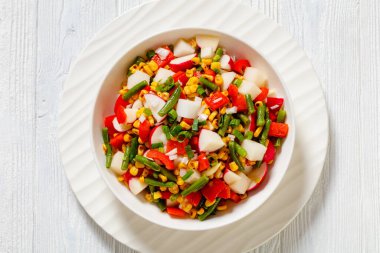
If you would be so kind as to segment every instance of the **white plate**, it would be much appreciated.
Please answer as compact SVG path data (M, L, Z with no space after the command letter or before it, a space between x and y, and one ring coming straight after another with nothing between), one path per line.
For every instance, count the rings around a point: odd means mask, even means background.
M216 252L222 248L224 252L241 252L255 248L278 233L292 220L305 204L311 195L318 180L323 166L328 144L328 121L325 103L320 85L312 66L304 53L282 28L259 12L227 0L193 0L190 5L187 0L162 0L135 8L113 21L98 33L79 57L66 83L61 107L59 133L62 160L69 181L79 201L87 212L102 228L116 239L132 248L142 252L170 252L174 249L185 252ZM107 187L96 168L91 151L89 130L90 124L91 105L95 97L95 92L108 71L120 57L119 53L124 51L134 43L161 31L180 27L202 27L219 30L226 33L230 33L241 39L262 53L272 64L288 88L293 100L295 111L297 134L296 144L291 164L282 182L271 198L256 211L239 222L214 230L203 232L176 231L152 224L137 216L122 205Z

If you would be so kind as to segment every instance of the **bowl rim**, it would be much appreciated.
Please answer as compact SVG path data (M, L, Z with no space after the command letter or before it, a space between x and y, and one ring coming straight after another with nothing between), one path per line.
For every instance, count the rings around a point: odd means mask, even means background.
M89 121L90 131L89 135L91 147L91 152L95 161L97 169L107 186L116 197L126 208L147 221L166 228L185 231L203 231L215 229L227 226L239 221L251 214L262 206L276 191L283 179L288 169L292 158L295 145L296 134L294 105L291 97L290 92L276 67L262 51L249 44L240 38L228 33L220 31L216 29L193 26L187 27L178 27L171 29L162 30L144 37L132 45L125 47L126 48L123 52L105 72L104 76L97 88L93 102L91 105L91 116ZM213 223L214 225L210 226L205 222L200 222L196 220L197 224L201 224L201 226L188 226L180 227L171 225L171 223L167 223L157 220L138 212L137 208L132 207L126 203L119 195L119 194L106 177L104 172L105 166L102 166L97 156L95 148L93 127L95 118L95 108L103 86L113 69L121 62L123 58L137 47L140 43L145 43L153 38L174 32L185 30L195 30L200 31L192 35L201 34L222 35L233 39L255 51L272 69L278 79L280 84L284 90L288 105L287 111L291 112L292 116L289 123L293 126L291 130L293 133L292 137L289 141L287 135L286 139L290 144L290 149L287 153L284 169L277 183L265 198L252 210L250 210L236 217L223 222Z

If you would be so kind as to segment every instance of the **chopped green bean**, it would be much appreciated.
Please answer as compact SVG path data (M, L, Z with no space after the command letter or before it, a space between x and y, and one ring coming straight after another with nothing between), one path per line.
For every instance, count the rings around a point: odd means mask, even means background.
M181 192L181 195L185 197L191 193L194 192L199 191L201 189L208 183L209 179L207 176L203 176L201 177L187 188Z
M241 86L242 82L242 80L237 78L237 79L234 80L233 83L235 85L239 88Z
M192 149L190 145L186 145L185 148L185 150L189 159L192 159L194 156L194 151L193 153Z
M238 166L239 171L243 171L245 170L242 164L241 163L239 158L236 153L236 143L234 141L230 141L228 144L229 149L230 153L230 155L233 160Z
M170 97L166 103L160 110L158 113L158 115L162 117L166 115L177 103L179 99L181 92L181 88L179 85L174 92Z
M186 139L190 139L192 137L192 133L188 131L183 131L179 132L177 136L177 140L178 142L182 142L186 140Z
M240 125L240 120L238 119L232 119L229 125L232 127L235 127Z
M175 201L176 201L179 196L178 192L177 194L172 194L170 197L170 201L174 202Z
M112 161L112 148L109 142L108 128L103 128L102 131L102 135L104 143L106 147L106 168L110 168Z
M166 210L166 204L164 200L163 199L159 199L156 203L159 208L162 212Z
M156 149L161 147L165 147L164 146L162 142L157 142L159 143L152 143L151 146L152 149Z
M247 155L247 151L237 143L235 141L236 148L235 146L237 154L241 155L240 156L245 158Z
M124 155L123 157L121 169L123 170L127 170L128 168L128 167L130 160L130 156L131 148L130 146L126 146Z
M171 139L171 136L170 131L168 126L164 125L163 127L162 125L162 129L168 141L169 140Z
M106 143L104 144L109 143L109 141L108 128L103 128L102 130L102 134L103 142Z
M282 139L281 138L277 138L274 145L276 148L280 147L282 143Z
M144 114L147 116L151 116L152 114L152 113L151 109L147 108L144 109Z
M132 137L131 143L131 147L129 160L130 162L134 159L138 152L138 137L134 137L133 139Z
M244 139L244 136L241 134L243 133L241 133L236 129L234 129L232 133L241 143Z
M149 178L144 178L144 182L148 185L159 187L172 187L176 184L173 182L162 182Z
M213 58L213 62L219 62L223 54L223 50L222 48L218 48L215 53L215 56Z
M138 65L142 62L145 62L145 59L143 57L139 56L138 55L135 59L134 64Z
M148 50L146 54L146 56L149 60L156 54L154 50Z
M199 86L198 87L196 91L199 95L203 97L204 96L206 95L206 92L203 87Z
M221 119L222 119L221 126L219 127L218 134L223 137L224 137L225 134L230 124L230 123L232 116L230 114L227 114L223 115Z
M156 90L157 91L162 92L166 92L172 89L175 85L174 81L172 76L169 76L166 81L162 84L157 85Z
M264 126L265 125L265 121L266 107L265 105L260 105L259 107L258 105L257 112L257 116L256 125L260 127L260 126Z
M189 170L188 170L182 178L185 182L188 178L192 177L191 176L194 172L195 171L191 169Z
M203 77L200 77L199 81L208 88L212 90L213 91L217 90L218 86L212 82L207 79Z
M171 120L176 120L178 116L177 112L175 111L177 110L171 109L168 113L169 118L173 119Z
M198 216L198 218L200 221L204 221L207 217L213 213L221 200L221 198L217 198L214 204L207 209L207 211L206 211L202 214Z
M176 136L182 131L182 127L179 125L173 125L170 131L170 132L172 136Z
M253 137L253 132L251 131L247 131L245 134L244 139L246 139L251 140Z
M244 126L248 126L250 122L250 119L244 114L239 114L238 116L242 122Z
M198 131L199 129L199 120L198 119L194 119L192 126L192 130L194 131Z
M148 85L147 81L145 80L144 80L140 82L130 89L124 94L122 98L124 99L122 100L127 100L144 88L144 87Z
M138 162L143 164L149 168L155 171L159 171L158 172L161 170L161 166L145 157L140 155L136 155L135 160Z
M263 145L265 145L266 141L268 137L269 129L270 129L271 121L272 120L268 119L265 124L264 129L262 131L260 139L260 143Z
M160 170L161 174L162 174L168 178L168 180L175 182L177 181L177 179L175 175L171 172L165 168L161 167L160 166Z
M247 105L248 110L248 114L252 114L256 111L255 110L254 104L252 98L250 94L245 94L245 97Z
M278 112L277 118L277 122L282 123L286 122L285 121L286 115L286 111L282 109L281 108Z

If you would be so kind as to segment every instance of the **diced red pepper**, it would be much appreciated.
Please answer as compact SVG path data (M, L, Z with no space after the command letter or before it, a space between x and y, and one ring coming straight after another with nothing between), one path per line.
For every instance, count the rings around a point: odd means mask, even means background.
M169 199L171 195L171 192L167 191L163 191L165 192L161 192L162 199Z
M173 216L180 217L184 217L188 214L186 212L181 209L180 209L176 207L167 207L166 209L167 213Z
M130 174L129 169L127 172L123 174L123 178L124 182L129 183L129 180L134 177Z
M121 134L117 134L115 137L111 138L110 143L110 145L118 149L120 149L121 148L123 143L124 143L124 134L120 133Z
M116 112L118 108L118 107L122 106L123 108L127 108L126 107L129 103L129 102L123 99L121 94L120 96L119 94L119 96L116 101L114 107L114 111L116 115Z
M218 198L219 197L223 199L229 199L231 196L231 192L230 188L226 183L225 186L223 190L218 194Z
M272 122L275 122L277 120L277 116L274 111L270 110L269 111L269 117Z
M270 164L274 161L276 153L276 149L271 141L269 141L266 152L263 158L263 161L268 164Z
M232 64L232 70L242 75L244 72L246 68L246 67L250 67L251 66L249 61L245 59L240 59L236 61Z
M236 85L231 84L228 88L227 91L228 89L228 93L231 98L233 98L237 97L239 93L238 88Z
M282 107L284 100L283 98L268 97L267 100L267 105L268 109L273 111L277 111Z
M250 120L249 131L250 131L254 132L256 129L256 115L255 113L250 115Z
M229 99L219 91L216 92L211 95L211 96L206 98L205 100L206 104L211 108L209 109L216 110L220 108L229 103Z
M199 203L202 197L202 195L198 190L197 192L193 192L186 196L186 198L190 203L191 204L194 206L198 206Z
M241 197L239 195L232 191L230 191L230 199L235 203L239 203L241 201Z
M198 157L198 161L199 163L198 167L198 171L200 171L200 172L209 168L210 166L210 165L205 153L201 153Z
M186 139L182 142L175 141L173 140L169 140L167 143L166 152L169 152L175 148L177 148L177 155L182 155L186 154L186 152L185 148L189 141L190 140Z
M147 92L151 91L151 89L149 85L147 85L142 89L147 91L149 91Z
M203 74L199 71L195 71L194 74L195 77L200 78L202 75Z
M140 124L139 129L139 136L143 142L144 142L148 141L149 137L150 129L150 124L148 120L145 120Z
M286 123L282 123L272 122L270 126L268 134L269 136L283 138L287 136L288 130L288 125Z
M193 136L190 141L191 148L194 150L197 150L198 152L199 146L199 137L197 136Z
M160 161L161 163L165 165L165 167L169 170L174 170L175 168L175 166L172 160L169 159L169 156L165 155L165 154L160 152L160 151L152 149L153 150L149 150L146 154L147 157L152 159Z
M216 74L213 70L209 69L206 69L204 72L204 74L208 75L213 77L211 81L214 81Z
M239 93L236 97L232 97L232 105L237 107L237 111L239 112L247 110L247 105L246 100L244 95Z
M181 86L185 86L189 78L186 75L183 71L180 71L176 73L173 76L174 83L175 82L180 82Z
M165 67L168 63L169 65L169 62L175 58L175 57L173 53L168 46L165 46L161 48L164 48L170 51L167 57L163 60L157 55L157 54L152 57L152 60L160 67Z
M222 180L218 179L214 179L208 183L205 187L203 187L201 191L204 197L212 203L225 188L226 186L224 182Z
M116 115L118 123L121 124L125 123L126 119L127 121L127 116L124 110L124 107L120 106L116 109Z
M262 87L260 88L261 92L254 100L254 102L262 101L265 100L266 96L267 97L269 90L269 89L265 87Z
M114 115L112 115L110 116L105 117L104 122L104 126L109 129L108 130L109 135L111 135L111 136L115 133L117 133L117 131L114 127L113 125L113 121L116 116Z
M194 120L189 118L184 118L181 120L187 123L187 124L191 126L192 125Z

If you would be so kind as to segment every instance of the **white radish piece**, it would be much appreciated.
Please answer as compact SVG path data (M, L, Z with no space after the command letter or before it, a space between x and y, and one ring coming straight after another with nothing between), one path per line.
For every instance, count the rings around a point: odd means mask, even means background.
M266 163L262 163L262 165L258 168L253 169L252 171L247 174L247 175L251 180L252 181L250 185L249 186L248 191L254 190L255 189L259 187L259 186L264 180L268 172L268 167Z
M133 109L137 109L137 110L143 107L142 103L140 99L138 99L133 103L132 108Z
M237 174L240 178L239 180L229 185L232 191L239 194L244 194L247 190L252 181L243 173L242 172L238 172Z
M223 90L227 90L230 85L233 81L236 75L236 73L234 72L226 72L221 75L223 80L223 84L222 88Z
M124 111L127 117L126 123L133 123L137 118L137 112L138 110L136 109L128 108L127 107Z
M122 165L123 157L124 156L123 152L117 151L113 156L111 164L110 169L111 170L117 175L121 175L125 173L126 171L121 169Z
M134 195L136 195L143 191L148 185L146 183L142 183L139 179L140 178L133 177L135 178L131 178L128 183L130 190Z
M163 68L159 68L153 80L155 82L160 83L164 83L169 77L174 75L174 72L170 70Z
M202 175L209 176L213 175L219 168L221 165L220 161L219 163L218 163L214 166L208 169L202 173Z
M220 60L221 68L222 69L227 70L231 70L231 67L230 62L232 61L230 56L228 55L223 55Z
M217 150L225 146L225 144L220 136L220 135L215 132L206 129L202 129L199 136L199 149L202 153L202 151L207 152L212 152Z
M232 184L240 180L240 176L239 176L235 173L230 170L227 169L225 173L224 172L224 176L223 178L226 183L230 185L231 184Z
M246 158L251 161L261 161L263 158L265 154L267 148L263 145L257 142L250 140L246 139L243 141L241 146L247 151L247 155Z
M214 56L214 52L211 47L204 47L202 48L201 49L201 58L203 59L208 58L212 58Z
M197 55L195 54L192 54L188 55L173 59L174 60L171 60L169 64L171 68L172 69L176 72L180 70L183 70L192 67L193 65L192 59Z
M162 47L158 48L155 51L155 52L159 57L161 60L165 60L169 54L170 52L170 51L164 48L160 48Z
M195 48L193 48L190 44L185 41L181 39L177 41L177 42L174 46L173 52L175 57L181 57L187 55L192 54L195 52Z
M246 80L243 80L242 83L238 89L239 93L246 94L250 94L253 100L254 99L261 93L261 91L259 87L258 87L253 83Z
M149 94L147 94L144 95L145 99L144 106L147 108L151 109L153 117L155 118L157 122L161 122L165 117L162 117L158 115L158 113L163 106L164 106L166 102L163 99L156 95L147 93Z
M244 74L244 78L248 81L252 82L258 86L259 87L266 87L268 83L268 78L266 74L262 71L256 68L252 67L247 67L245 70Z
M198 101L193 101L185 99L179 99L176 108L178 116L186 118L189 118L194 119L198 117L198 113L201 107L201 101L197 100Z
M130 89L132 88L139 83L143 81L146 81L149 85L150 81L150 76L147 74L141 71L137 70L137 71L128 77L127 84L127 88Z
M207 47L211 47L213 52L215 52L218 46L219 40L219 38L215 36L207 35L197 35L196 37L196 41L197 45L201 48Z
M162 129L162 125L159 125L152 129L150 139L150 144L158 143L162 142L165 145L167 143L167 139L165 134L164 133Z
M186 183L191 184L198 180L201 177L199 172L196 170L194 170L193 174L187 179L185 181Z
M115 117L112 122L115 129L116 130L119 132L123 132L127 131L128 127L126 123L124 123L120 124L117 120L117 118Z

